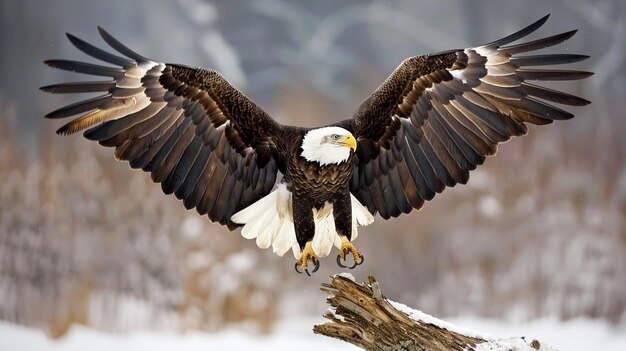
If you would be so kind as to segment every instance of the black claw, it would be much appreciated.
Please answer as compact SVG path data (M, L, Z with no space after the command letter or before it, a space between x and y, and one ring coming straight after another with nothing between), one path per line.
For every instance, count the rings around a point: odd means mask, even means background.
M342 264L341 261L342 257L341 255L337 255L337 265L341 268L348 268L348 266Z
M294 268L295 270L298 274L302 274L305 273L299 270L300 265L299 267L298 263L295 263Z
M303 271L300 270L301 266L296 262L294 266L295 271L299 274L303 274L305 273L309 276L311 276L311 273L313 273L317 272L320 266L320 264L319 260L316 259L311 261L314 263L314 269L310 272L309 273L308 268L303 270Z
M314 262L315 266L312 272L310 273L314 273L317 272L320 266L320 264L319 260L315 259Z
M364 261L364 257L362 254L361 257L360 261L355 261L354 264L348 269L353 269L360 265L362 265Z

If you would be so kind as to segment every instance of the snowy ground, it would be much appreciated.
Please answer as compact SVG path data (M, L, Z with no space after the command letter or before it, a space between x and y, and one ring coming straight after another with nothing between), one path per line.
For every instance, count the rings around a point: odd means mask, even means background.
M113 335L83 327L75 327L68 336L58 341L50 341L43 332L0 322L0 351L95 351L174 350L199 351L227 349L238 350L284 350L290 348L296 348L300 351L331 349L337 351L358 349L351 345L311 333L311 328L319 319L305 319L285 321L278 326L276 334L267 337L251 335L235 330L224 331L217 334L193 333L179 334L159 332L134 332L127 335ZM524 336L537 339L550 345L561 351L595 350L612 351L626 351L626 326L615 328L609 326L604 322L588 320L578 320L566 322L560 322L553 319L545 319L523 324L515 324L472 318L458 318L450 320L464 329L470 329L496 337Z
M516 336L522 336L529 340L536 339L551 346L560 351L589 351L593 350L612 351L626 351L626 325L613 327L603 321L586 319L580 319L563 322L550 318L537 320L525 323L509 323L496 320L490 320L465 317L449 319L448 320L456 325L477 331L482 335L498 338L504 338Z

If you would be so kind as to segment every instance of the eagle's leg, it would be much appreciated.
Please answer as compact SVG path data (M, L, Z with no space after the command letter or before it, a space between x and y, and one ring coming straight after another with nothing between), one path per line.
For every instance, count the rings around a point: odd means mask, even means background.
M300 247L301 255L296 261L294 268L300 274L305 273L310 276L310 273L315 273L319 268L320 263L316 254L313 249L312 242L315 232L315 224L313 216L313 211L311 207L311 202L307 199L303 199L295 193L293 195L293 203L294 227L296 234L296 238ZM309 261L314 264L314 269L310 272L308 271ZM302 271L299 270L300 267Z
M352 243L346 236L341 236L341 246L340 251L337 257L337 263L339 267L344 268L354 269L356 266L361 265L364 261L364 257L361 253ZM351 253L353 257L354 261L353 265L349 267L341 263L341 259L345 262L349 253Z
M352 213L350 193L346 188L346 192L335 200L333 212L336 230L341 239L341 244L340 251L337 257L337 263L339 267L352 269L364 262L364 257L358 249L351 243L352 235ZM341 261L345 262L349 253L351 253L353 257L354 263L352 266L346 266Z

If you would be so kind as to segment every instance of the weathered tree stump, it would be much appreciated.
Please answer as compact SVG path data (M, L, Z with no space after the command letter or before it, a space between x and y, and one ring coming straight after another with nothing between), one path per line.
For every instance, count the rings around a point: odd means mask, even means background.
M364 282L360 284L345 276L338 275L333 277L330 284L322 284L321 290L328 294L327 302L332 308L323 316L331 321L313 326L313 332L345 341L367 350L384 351L401 350L414 351L473 350L478 351L485 350L518 351L555 350L535 340L528 342L522 337L498 340L489 339L457 328L450 324L386 299L383 295L377 281L370 275L368 284Z

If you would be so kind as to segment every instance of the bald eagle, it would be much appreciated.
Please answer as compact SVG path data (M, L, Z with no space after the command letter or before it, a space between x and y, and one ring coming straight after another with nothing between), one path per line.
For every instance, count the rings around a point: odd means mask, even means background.
M336 262L343 268L348 255L352 255L352 269L365 259L352 243L357 235L357 227L373 223L375 213L386 219L418 209L447 187L467 183L470 172L496 152L497 144L527 133L526 123L540 125L574 117L550 102L574 106L588 105L588 100L529 82L539 80L576 80L591 76L592 72L533 68L537 66L572 63L589 57L575 54L523 54L563 42L574 35L574 31L516 44L511 44L540 28L547 21L546 17L509 36L481 46L407 58L358 108L352 118L319 128L305 128L279 124L214 70L161 63L139 55L99 28L102 39L122 56L112 54L69 34L70 43L86 54L110 64L106 66L69 60L45 60L50 67L110 78L105 80L64 83L41 87L44 91L54 93L97 93L101 95L60 108L45 116L54 119L79 115L56 132L65 135L83 130L86 138L115 149L115 157L151 174L152 181L160 183L165 194L174 194L185 206L233 230L239 226L245 239L255 239L259 248L270 248L281 256L291 249L296 259L295 271L310 273L319 269L319 258L329 255L334 245L340 250Z

